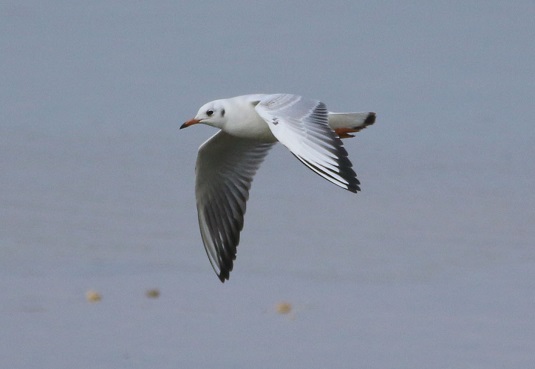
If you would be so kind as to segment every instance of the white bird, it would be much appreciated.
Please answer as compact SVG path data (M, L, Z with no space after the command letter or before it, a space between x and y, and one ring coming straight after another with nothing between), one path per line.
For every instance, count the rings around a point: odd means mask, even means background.
M221 281L228 280L235 259L252 179L273 144L279 141L296 157L309 168L327 180L347 190L355 193L360 190L359 182L340 138L354 137L351 133L359 131L375 122L375 112L355 113L329 113L324 103L290 94L254 94L212 101L202 106L195 117L181 125L181 129L199 123L205 124L221 129L200 146L196 166L196 197L199 225L204 246L212 266Z

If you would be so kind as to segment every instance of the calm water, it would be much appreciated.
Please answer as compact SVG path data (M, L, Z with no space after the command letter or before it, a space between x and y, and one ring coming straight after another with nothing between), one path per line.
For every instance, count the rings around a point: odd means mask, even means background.
M535 363L535 217L534 112L535 6L530 2L359 4L340 1L254 4L236 1L203 4L92 2L88 4L7 1L0 4L0 277L0 366L8 368L233 367L346 368L531 368ZM229 283L221 284L211 269L198 232L194 196L194 169L197 147L215 131L203 126L181 131L177 128L208 100L253 92L292 92L323 100L332 111L377 111L377 123L345 143L364 188L357 196L338 189L307 170L281 146L274 149L255 178L236 264ZM103 295L101 303L89 304L84 296L92 288ZM290 315L278 315L274 306L284 300L293 306ZM144 297L150 287L161 290L158 300Z

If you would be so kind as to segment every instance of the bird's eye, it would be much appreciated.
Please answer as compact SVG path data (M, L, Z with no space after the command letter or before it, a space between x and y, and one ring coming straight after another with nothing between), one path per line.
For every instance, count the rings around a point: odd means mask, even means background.
M206 116L210 116L209 117L213 115L214 111L212 110L207 110L206 114L208 115Z

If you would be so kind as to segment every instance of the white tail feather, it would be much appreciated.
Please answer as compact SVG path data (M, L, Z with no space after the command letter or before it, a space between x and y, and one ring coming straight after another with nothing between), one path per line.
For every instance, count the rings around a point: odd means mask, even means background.
M330 127L334 130L342 128L353 129L358 130L362 129L375 122L375 112L367 112L345 113L338 113L328 112L328 122Z

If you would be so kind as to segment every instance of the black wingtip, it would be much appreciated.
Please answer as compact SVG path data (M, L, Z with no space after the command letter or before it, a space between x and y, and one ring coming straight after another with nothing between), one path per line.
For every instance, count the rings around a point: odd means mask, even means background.
M362 190L361 189L360 186L356 184L351 184L347 186L347 190L351 192L356 194L357 193Z
M225 283L226 280L229 280L229 271L224 270L217 274L217 275L221 283Z
M348 191L349 191L356 194L357 193L362 190L361 189L360 186L360 182L354 173L353 169L351 167L350 169L351 171L354 175L345 178L349 181L348 182L345 189Z

